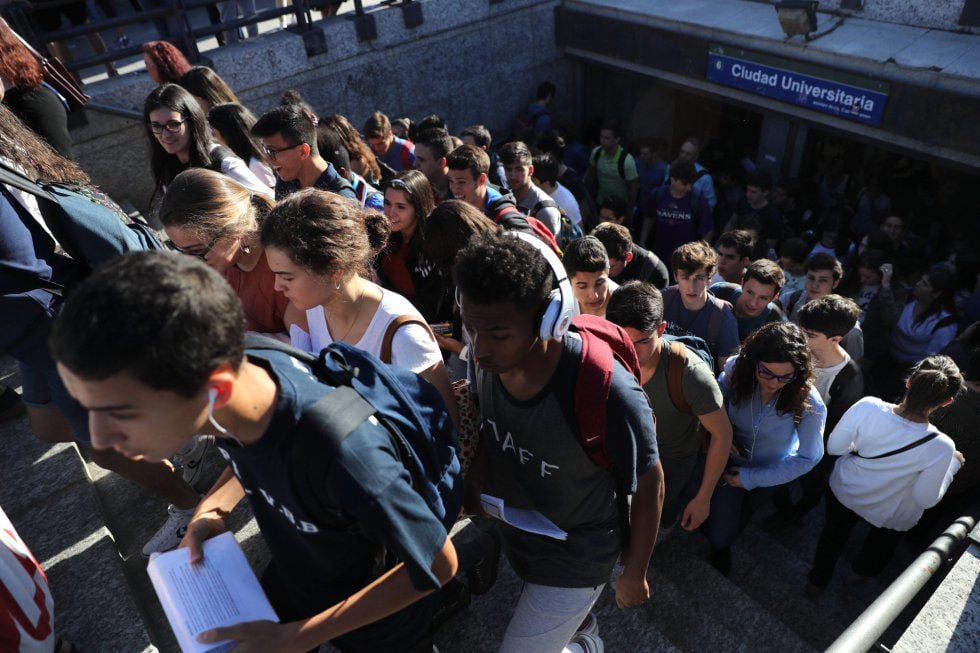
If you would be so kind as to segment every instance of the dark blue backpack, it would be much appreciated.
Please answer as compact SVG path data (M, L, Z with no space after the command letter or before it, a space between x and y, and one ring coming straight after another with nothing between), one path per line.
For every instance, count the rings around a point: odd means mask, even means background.
M404 466L410 475L412 487L423 499L448 532L456 521L462 505L462 487L461 466L456 454L457 434L439 392L415 373L383 362L375 356L342 342L333 343L316 356L267 337L250 334L246 336L246 349L260 354L263 349L284 353L309 366L316 378L335 389L305 408L296 432L295 445L290 453L294 489L308 512L320 524L340 529L349 529L357 525L352 517L343 514L322 496L331 462L323 460L322 447L313 445L326 442L328 450L336 452L346 437L372 416L387 430Z
M67 253L86 272L125 252L164 248L155 234L147 225L132 221L109 197L93 186L37 182L0 162L0 182L36 196L41 214L48 228ZM63 290L60 285L44 279L24 280L29 285L60 295Z

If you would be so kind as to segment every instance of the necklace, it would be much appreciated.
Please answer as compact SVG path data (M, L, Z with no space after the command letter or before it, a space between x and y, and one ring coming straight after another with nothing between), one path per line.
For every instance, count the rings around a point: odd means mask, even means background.
M347 336L350 334L353 328L357 323L361 308L360 302L364 294L364 290L362 285L361 291L354 303L357 307L352 320L346 332L339 338L333 338L334 342L346 341ZM349 344L355 344L354 342Z

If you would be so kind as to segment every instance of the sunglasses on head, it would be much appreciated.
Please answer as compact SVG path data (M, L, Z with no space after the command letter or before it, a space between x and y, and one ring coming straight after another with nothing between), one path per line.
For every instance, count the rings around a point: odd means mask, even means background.
M760 362L757 364L756 371L762 377L766 379L788 384L796 380L798 373L795 371L786 375L777 375Z

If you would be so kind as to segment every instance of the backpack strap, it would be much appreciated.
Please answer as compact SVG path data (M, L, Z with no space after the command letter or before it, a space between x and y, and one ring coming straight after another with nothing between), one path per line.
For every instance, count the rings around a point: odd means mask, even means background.
M405 140L400 144L401 150L401 161L404 169L408 170L412 169L411 154L409 147L409 141Z
M712 304L714 309L709 317L707 327L707 340L709 347L714 346L717 350L717 345L725 312L725 307L730 305L729 303L716 297L709 293L708 302ZM716 350L715 355L718 355Z
M591 165L596 166L598 165L599 158L601 155L601 147L597 147L593 152L590 158L591 160Z
M575 412L581 446L594 464L604 469L611 469L613 464L606 450L605 444L607 433L607 407L609 394L611 390L614 364L614 355L611 348L599 339L581 333L582 351L575 386Z
M54 197L37 182L27 177L20 172L10 167L0 159L0 182L35 196L57 202L57 199Z
M619 155L617 161L617 170L619 175L624 181L626 180L625 173L625 161L628 154L625 148L621 147Z
M682 343L671 341L664 341L667 346L662 349L665 360L668 394L675 409L682 413L693 415L693 411L684 394L683 387L683 375L687 358L687 347Z
M934 439L939 435L939 431L931 431L924 437L914 442L892 451L875 456L864 456L857 452L853 452L853 455L868 460L880 459L893 456L910 450L918 447Z
M530 216L535 217L542 210L546 208L553 208L559 210L560 213L564 214L564 213L557 203L553 200L549 199L538 201L531 209Z
M404 326L412 324L418 324L425 328L431 339L435 341L432 331L427 323L410 315L400 315L393 319L387 327L382 341L379 358L386 364L392 364L392 351L393 339L397 331Z

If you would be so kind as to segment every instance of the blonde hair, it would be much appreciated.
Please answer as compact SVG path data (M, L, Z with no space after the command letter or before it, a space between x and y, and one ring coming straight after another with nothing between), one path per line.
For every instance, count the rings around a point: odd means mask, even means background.
M213 238L220 235L247 238L257 235L263 222L274 206L273 201L264 196L254 194L242 185L223 174L203 168L192 168L177 175L169 186L160 206L159 218L165 227L177 227L189 229L202 238Z

